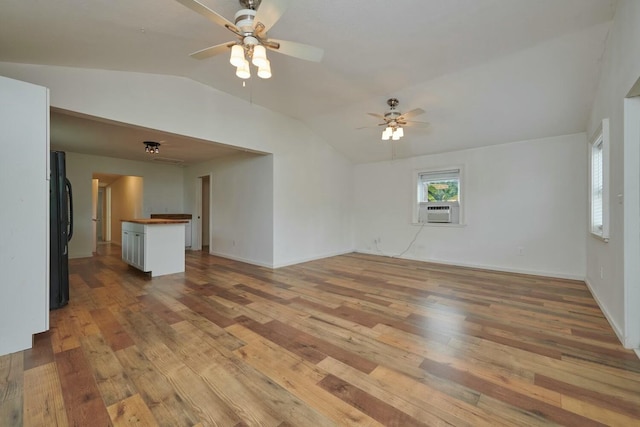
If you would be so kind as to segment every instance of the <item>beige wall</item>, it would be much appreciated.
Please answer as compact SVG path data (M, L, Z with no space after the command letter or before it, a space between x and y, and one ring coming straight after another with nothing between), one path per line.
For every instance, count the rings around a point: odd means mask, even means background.
M111 217L112 241L121 245L121 221L129 219L142 218L143 210L143 178L134 176L125 176L115 181L110 185L111 189Z

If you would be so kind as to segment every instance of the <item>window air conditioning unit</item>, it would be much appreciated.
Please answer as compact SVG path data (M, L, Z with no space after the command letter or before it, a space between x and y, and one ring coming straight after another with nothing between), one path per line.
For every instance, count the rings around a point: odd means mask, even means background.
M427 223L451 223L451 206L427 206Z

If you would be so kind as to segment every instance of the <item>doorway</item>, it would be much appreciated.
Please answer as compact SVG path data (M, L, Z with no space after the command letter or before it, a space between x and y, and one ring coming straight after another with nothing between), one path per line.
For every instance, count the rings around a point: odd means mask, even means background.
M211 249L211 185L212 179L211 175L206 175L196 178L196 198L195 202L196 221L194 234L198 242L194 247L195 250L200 250L204 252L210 253Z
M93 173L92 182L92 212L94 253L98 244L108 242L120 244L121 238L121 221L124 219L141 218L143 213L143 177L138 177L104 173Z
M210 177L208 176L202 176L202 228L201 241L203 242L202 251L209 253L210 245Z
M104 243L105 239L104 236L104 212L106 204L105 203L105 194L106 196L105 188L99 186L98 190L97 205L96 236L97 244Z

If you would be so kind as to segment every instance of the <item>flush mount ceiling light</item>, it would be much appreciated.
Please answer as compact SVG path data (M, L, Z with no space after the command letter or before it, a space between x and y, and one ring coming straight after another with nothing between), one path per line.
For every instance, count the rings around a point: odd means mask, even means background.
M250 63L257 67L257 76L266 80L272 76L270 64L266 54L267 49L308 61L319 62L323 55L323 49L295 42L272 39L267 36L267 31L278 21L289 5L290 0L238 0L242 8L235 14L233 23L222 16L196 0L175 0L217 24L224 27L235 34L239 40L224 43L200 50L189 55L197 59L205 59L225 52L231 48L230 63L236 67L236 76L242 79L247 79L251 77Z
M145 148L145 152L151 154L158 154L159 152L160 143L151 141L146 141L144 142Z

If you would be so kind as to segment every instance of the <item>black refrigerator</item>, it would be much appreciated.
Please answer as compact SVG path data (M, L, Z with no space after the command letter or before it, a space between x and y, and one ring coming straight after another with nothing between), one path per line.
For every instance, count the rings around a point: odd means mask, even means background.
M73 234L73 224L72 191L70 183L66 176L65 152L51 151L50 156L50 274L50 310L60 308L68 304L69 296L68 244Z

